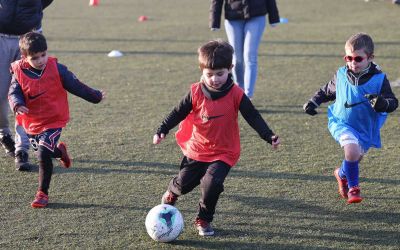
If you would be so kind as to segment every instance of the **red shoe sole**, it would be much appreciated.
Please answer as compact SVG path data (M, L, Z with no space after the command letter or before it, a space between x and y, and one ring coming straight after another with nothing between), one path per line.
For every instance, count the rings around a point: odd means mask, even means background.
M363 199L360 197L356 197L348 199L347 203L349 204L356 203L360 203Z
M31 205L32 208L43 208L47 206L47 203L46 205L33 203Z
M343 185L342 180L339 175L339 169L337 169L334 171L334 175L337 181L338 185L338 192L342 198L346 199L348 198L347 191L348 193L348 188Z

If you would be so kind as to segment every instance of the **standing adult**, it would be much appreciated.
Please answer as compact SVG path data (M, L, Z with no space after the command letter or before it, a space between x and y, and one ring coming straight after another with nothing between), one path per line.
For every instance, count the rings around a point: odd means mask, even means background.
M20 36L30 31L41 30L41 23L43 15L43 10L54 0L0 0L0 143L5 150L7 155L15 158L15 165L17 170L24 171L30 170L31 166L28 161L29 140L23 128L16 124L15 127L15 143L12 138L8 118L9 107L7 97L11 79L10 64L20 58L19 41Z
M258 49L266 24L266 15L268 15L269 23L273 26L280 22L280 18L275 0L211 0L210 15L210 27L212 31L220 28L222 8L224 7L225 19L225 28L229 43L233 46L234 50L233 65L234 63L233 76L235 81L244 91L249 98L253 98L257 74L258 63L257 59L258 55Z

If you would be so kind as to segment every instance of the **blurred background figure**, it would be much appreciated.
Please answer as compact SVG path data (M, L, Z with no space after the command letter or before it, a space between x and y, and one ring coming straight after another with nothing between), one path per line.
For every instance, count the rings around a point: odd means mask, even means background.
M258 61L257 61L259 45L266 25L266 15L268 14L269 23L273 26L280 22L280 18L275 0L254 0L250 1L236 0L212 0L210 10L210 21L209 25L212 31L220 28L222 8L224 8L225 18L225 28L229 43L234 47L234 54L233 63L234 65L233 72L234 81L244 90L246 95L250 98L254 96L254 91L257 75Z
M53 0L0 0L0 89L0 145L4 148L7 155L11 157L15 157L15 165L17 170L24 171L28 171L33 167L28 162L29 141L24 129L16 124L15 143L13 139L9 127L8 115L9 109L7 97L11 79L10 64L20 58L19 41L19 37L24 34L31 31L41 31L41 23L43 15L43 9L52 3Z

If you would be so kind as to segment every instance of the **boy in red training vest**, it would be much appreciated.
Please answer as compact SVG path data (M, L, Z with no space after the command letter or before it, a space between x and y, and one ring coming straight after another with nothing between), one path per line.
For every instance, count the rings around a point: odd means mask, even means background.
M62 129L66 125L69 120L69 108L67 96L67 91L92 103L98 103L105 98L105 92L93 89L80 82L64 65L58 63L56 58L49 57L47 53L47 43L45 37L41 34L33 32L29 32L20 38L19 46L21 51L22 59L11 64L12 78L8 96L11 109L16 113L16 122L24 128L35 151L39 162L39 186L34 201L30 204L34 208L42 208L48 206L48 191L53 170L52 158L58 158L63 167L68 168L71 166L71 160L67 152L66 144L62 142L58 143Z
M217 40L206 43L198 49L200 69L203 75L200 82L192 84L189 92L165 119L161 124L153 138L153 143L158 144L163 140L170 130L179 124L179 129L176 134L176 140L184 155L178 175L172 179L162 199L162 203L174 205L178 197L193 190L196 186L200 185L201 195L198 214L195 221L195 225L201 236L210 236L215 233L210 224L213 219L217 202L224 188L223 183L230 170L238 161L240 154L240 139L238 121L238 111L240 111L245 120L257 131L260 137L272 145L275 150L280 143L278 138L270 129L264 120L240 87L233 83L231 74L233 49L227 42Z

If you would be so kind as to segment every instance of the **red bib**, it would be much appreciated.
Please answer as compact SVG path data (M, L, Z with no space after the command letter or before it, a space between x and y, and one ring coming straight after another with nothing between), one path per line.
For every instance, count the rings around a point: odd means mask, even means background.
M46 67L42 75L39 79L32 79L25 74L22 69L29 68L29 64L24 59L13 62L11 66L24 95L25 103L26 107L29 109L29 113L15 116L19 125L22 125L28 134L39 134L48 129L65 127L65 126L69 120L69 111L67 93L62 84L57 67L57 59L55 58L49 57Z
M192 159L205 162L222 161L231 166L235 165L239 158L240 154L240 138L238 122L238 113L241 100L244 92L236 85L233 86L227 95L216 100L207 99L201 89L201 83L196 83L191 86L192 103L193 107L191 113L179 124L179 128L176 134L176 139L184 155Z

